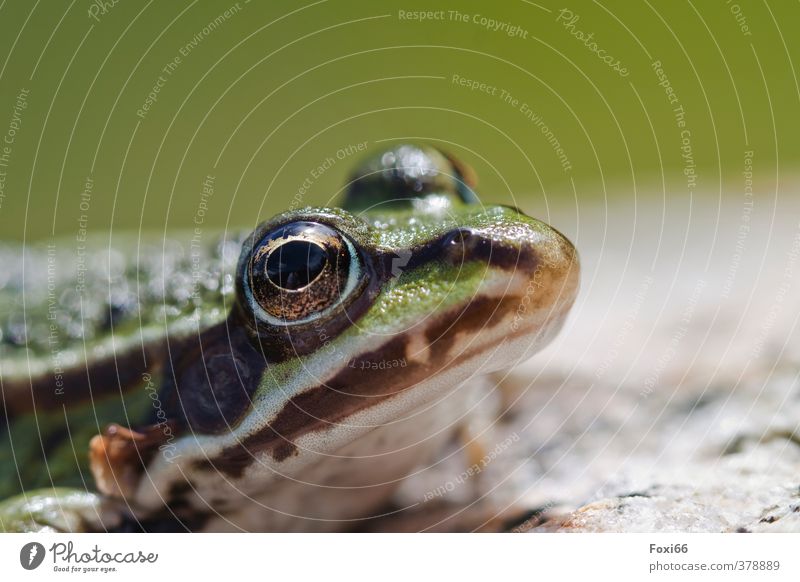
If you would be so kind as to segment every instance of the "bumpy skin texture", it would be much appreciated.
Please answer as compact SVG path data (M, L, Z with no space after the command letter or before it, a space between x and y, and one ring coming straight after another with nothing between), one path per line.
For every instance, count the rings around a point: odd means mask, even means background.
M115 235L109 249L109 240L95 239L84 248L74 240L65 239L25 246L0 242L0 259L4 272L0 284L0 332L4 377L8 372L5 367L25 357L26 350L32 358L47 357L54 349L65 350L92 345L107 338L112 328L116 336L121 338L144 327L169 325L176 321L195 314L203 318L221 317L225 299L230 303L234 291L233 272L245 232L208 233L197 244L188 245L190 233L183 237L178 233L169 240L158 234L122 237Z
M234 272L244 232L206 234L205 238L191 245L189 234L168 240L158 237L114 237L114 248L99 239L85 245L68 238L24 247L7 243L0 245L0 261L5 271L0 286L0 377L3 397L0 403L0 498L41 486L89 486L86 443L100 428L111 422L124 422L134 426L149 422L154 412L145 391L119 391L130 383L141 385L143 375L157 366L168 334L175 342L224 319L235 295ZM86 381L88 368L92 367L94 383ZM69 408L69 421L65 421L64 406Z
M25 452L34 468L49 468L44 480L28 475L4 480L27 491L32 485L88 485L84 452L69 454L67 448L96 432L87 450L93 478L103 496L37 495L35 503L11 499L0 508L5 528L106 529L225 529L304 530L337 529L378 509L405 474L434 450L465 412L457 396L444 397L475 374L509 366L540 349L556 334L574 300L578 284L577 254L571 244L552 228L511 208L478 205L471 171L429 147L402 145L382 153L356 170L342 208L306 208L274 216L247 237L227 236L201 247L185 239L183 249L164 244L137 252L135 260L105 249L91 256L100 276L91 281L43 249L44 287L68 288L55 299L38 289L8 287L0 301L14 315L14 303L24 297L27 315L21 334L10 322L8 355L1 370L9 426L3 454L20 455L19 444L43 417L48 437ZM350 273L351 284L323 310L297 322L269 321L257 300L270 291L249 289L251 262L268 234L298 221L316 222L340 233L356 270ZM29 312L28 293L39 317L55 312L54 343L42 343ZM83 298L99 306L80 330L81 294L69 291L86 279ZM68 397L61 399L53 357L70 354L71 368L60 366ZM407 367L400 372L372 365L380 361L403 361ZM59 498L69 499L60 522L50 511ZM374 454L388 443L414 454ZM37 370L27 367L22 350L30 347ZM415 442L426 429L439 436ZM46 266L68 266L64 276ZM20 459L13 456L5 466L18 467Z

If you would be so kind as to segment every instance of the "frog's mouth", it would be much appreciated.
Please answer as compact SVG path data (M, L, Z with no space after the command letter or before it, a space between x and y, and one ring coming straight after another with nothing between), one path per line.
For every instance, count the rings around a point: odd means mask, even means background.
M524 223L513 238L485 229L458 229L429 244L414 249L403 271L386 277L386 283L369 311L334 342L334 352L321 348L301 359L266 366L262 381L250 401L250 409L237 424L215 435L186 434L175 442L169 452L179 463L151 454L164 443L150 438L148 430L132 434L115 428L93 441L95 475L102 491L125 498L135 494L142 461L150 461L151 486L177 479L175 471L183 473L215 471L237 481L250 471L287 474L299 469L322 454L330 454L373 429L396 421L437 399L453 397L452 390L475 375L506 368L537 352L560 328L578 292L578 254L566 238L549 228L526 228ZM374 257L380 273L389 273L397 253L389 250ZM458 293L450 286L419 285L419 280L430 281L431 273L440 281L459 276ZM142 455L137 445L147 444L151 453ZM119 479L127 471L132 479Z

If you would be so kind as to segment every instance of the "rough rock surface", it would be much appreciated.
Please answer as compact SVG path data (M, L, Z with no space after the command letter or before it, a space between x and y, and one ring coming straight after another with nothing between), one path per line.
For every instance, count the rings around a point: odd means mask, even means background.
M763 532L800 531L800 343L797 325L800 314L800 208L790 192L769 193L752 198L731 196L718 206L675 197L647 202L581 210L580 226L568 215L548 217L577 243L583 262L582 292L571 318L558 340L546 351L507 374L495 376L491 398L509 411L500 421L476 426L482 449L499 451L473 475L463 476L470 449L454 442L453 449L403 486L397 505L410 508L392 519L391 529L629 532Z

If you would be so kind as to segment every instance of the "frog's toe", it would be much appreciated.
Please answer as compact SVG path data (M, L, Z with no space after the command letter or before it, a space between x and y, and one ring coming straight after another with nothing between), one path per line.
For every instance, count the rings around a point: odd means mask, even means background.
M0 503L0 531L11 532L77 532L100 531L111 529L119 525L123 518L122 511L99 495L81 490L56 488L38 490L25 494L18 495Z

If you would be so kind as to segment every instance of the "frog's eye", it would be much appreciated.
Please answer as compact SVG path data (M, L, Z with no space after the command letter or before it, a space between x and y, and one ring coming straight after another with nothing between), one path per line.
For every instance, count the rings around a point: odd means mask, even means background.
M314 222L298 221L280 227L265 234L255 245L251 254L247 271L249 293L263 312L268 323L275 324L290 324L310 321L341 304L356 285L361 269L359 257L350 241L331 227Z

